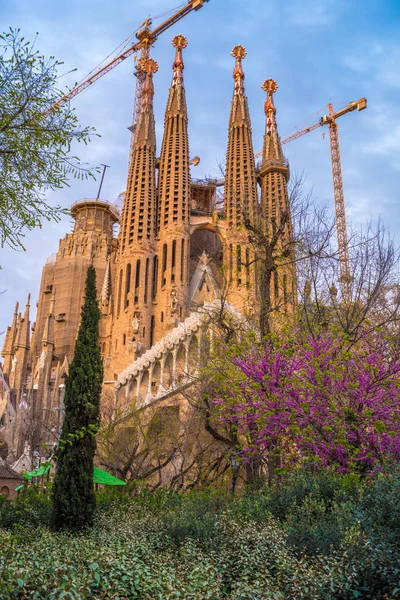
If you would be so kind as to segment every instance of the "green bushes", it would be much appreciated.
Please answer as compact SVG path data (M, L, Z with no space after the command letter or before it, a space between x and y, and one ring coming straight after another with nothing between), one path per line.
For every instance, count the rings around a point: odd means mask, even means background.
M399 545L399 500L400 472L396 470L389 474L379 474L366 481L328 473L315 474L295 473L284 477L271 489L234 498L219 492L189 493L181 496L164 490L154 495L146 492L133 499L118 492L105 491L98 494L95 522L91 531L80 535L50 532L45 525L48 521L48 499L33 494L20 499L14 504L3 502L1 514L12 515L0 530L0 598L68 598L167 600L180 598L190 600L351 600L358 599L389 600L400 598ZM38 515L44 520L39 528Z
M15 500L11 502L0 494L0 528L10 529L25 526L30 528L45 527L49 525L51 513L51 504L49 496L39 491L36 486L31 486L23 491Z

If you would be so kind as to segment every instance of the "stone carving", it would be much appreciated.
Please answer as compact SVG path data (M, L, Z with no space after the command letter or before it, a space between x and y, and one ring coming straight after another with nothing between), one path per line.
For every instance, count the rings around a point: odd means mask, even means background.
M120 373L117 380L116 387L119 388L127 384L129 378L136 378L140 372L143 372L148 366L161 358L173 349L177 349L179 345L184 344L195 333L204 327L212 319L214 314L221 311L221 300L217 299L210 303L206 303L196 312L194 312L176 327L165 335L162 339L143 354L126 369ZM224 304L224 310L228 312L230 316L243 326L246 327L247 321L239 311L229 304Z
M132 332L135 335L139 333L140 325L140 312L135 312L131 322Z
M178 311L178 302L177 293L176 289L172 289L170 295L170 302L171 312L171 316L174 316Z

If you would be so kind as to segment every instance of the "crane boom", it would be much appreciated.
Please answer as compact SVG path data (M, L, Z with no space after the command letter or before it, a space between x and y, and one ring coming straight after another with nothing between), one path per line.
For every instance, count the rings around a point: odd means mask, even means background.
M55 107L64 104L82 92L122 62L140 50L143 45L151 46L162 33L175 24L192 11L198 11L208 0L188 0L187 4L176 12L152 31L149 30L147 26L142 31L137 34L138 41L126 50L110 61L96 72L85 79L57 101L53 105L50 110Z
M331 118L336 119L346 114L355 110L355 109L362 110L367 107L367 101L364 97L355 102L351 102L344 108L332 114L326 115L322 117L319 121L308 127L304 129L298 131L286 138L281 141L281 144L284 145L324 125L328 125ZM262 154L262 150L261 150L254 154L256 158L260 157Z

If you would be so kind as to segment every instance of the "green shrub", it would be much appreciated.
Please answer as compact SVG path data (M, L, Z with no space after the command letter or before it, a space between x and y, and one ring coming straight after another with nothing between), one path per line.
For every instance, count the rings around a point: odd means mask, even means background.
M24 490L12 501L0 495L0 527L7 529L14 528L18 526L26 526L34 528L48 526L50 521L51 507L51 501L48 494L43 493L35 486L30 486Z
M380 473L366 483L359 506L357 515L363 528L367 534L376 538L383 544L392 543L400 552L400 467L396 466L390 472Z
M216 492L178 494L162 490L154 494L144 491L134 498L116 491L106 490L98 493L95 521L91 531L80 535L50 532L46 525L49 519L49 500L33 489L15 502L1 501L1 513L8 515L6 528L0 529L0 598L32 598L42 600L64 598L167 600L343 600L392 600L400 597L398 530L400 509L398 499L399 474L394 470L390 475L379 474L366 482L338 475L296 473L281 479L281 486L236 497Z

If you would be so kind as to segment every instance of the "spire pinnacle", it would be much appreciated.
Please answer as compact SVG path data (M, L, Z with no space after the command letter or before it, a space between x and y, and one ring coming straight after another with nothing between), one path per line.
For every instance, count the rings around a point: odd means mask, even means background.
M244 88L244 75L242 63L247 54L246 49L241 45L236 45L230 53L235 59L235 66L233 70L234 90L230 114L228 130L228 141L226 165L225 190L225 204L227 219L230 225L236 228L242 224L244 215L252 221L255 215L257 200L257 186L251 130L251 123L247 99Z
M172 86L179 84L183 85L183 76L184 64L182 56L182 50L187 47L188 42L184 36L180 34L174 37L171 43L176 49L175 60L173 64L173 77Z
M264 142L262 162L262 169L267 168L280 168L284 170L288 180L289 174L288 165L283 153L280 138L278 132L276 118L276 109L274 103L274 95L278 88L276 81L269 77L260 87L267 92L267 98L264 107L266 118L266 128L264 138Z
M276 81L270 78L265 80L261 87L265 91L267 92L267 99L264 105L264 108L267 119L266 133L268 134L271 133L272 129L276 127L276 109L274 105L273 95L277 91L278 87Z
M142 110L146 107L152 107L152 105L154 94L153 74L158 71L158 63L152 59L148 59L143 66L143 70L146 74L146 78L144 86L142 93Z
M29 293L27 300L23 319L20 315L19 321L18 336L16 345L18 349L20 347L24 348L29 349L30 335L30 325L29 316L30 300L31 296Z
M13 317L12 325L7 328L6 334L3 346L2 352L1 352L5 359L3 367L4 368L4 372L9 373L11 369L11 361L15 348L15 342L17 334L18 320L18 311L19 305L17 301Z
M236 59L236 63L233 70L234 86L234 93L237 95L244 95L244 81L245 77L242 66L242 60L246 57L247 53L246 49L241 45L236 45L232 50L230 54Z
M53 292L51 301L48 316L45 325L42 338L42 345L46 346L54 343L54 337L53 326L54 318L55 296L55 292Z

